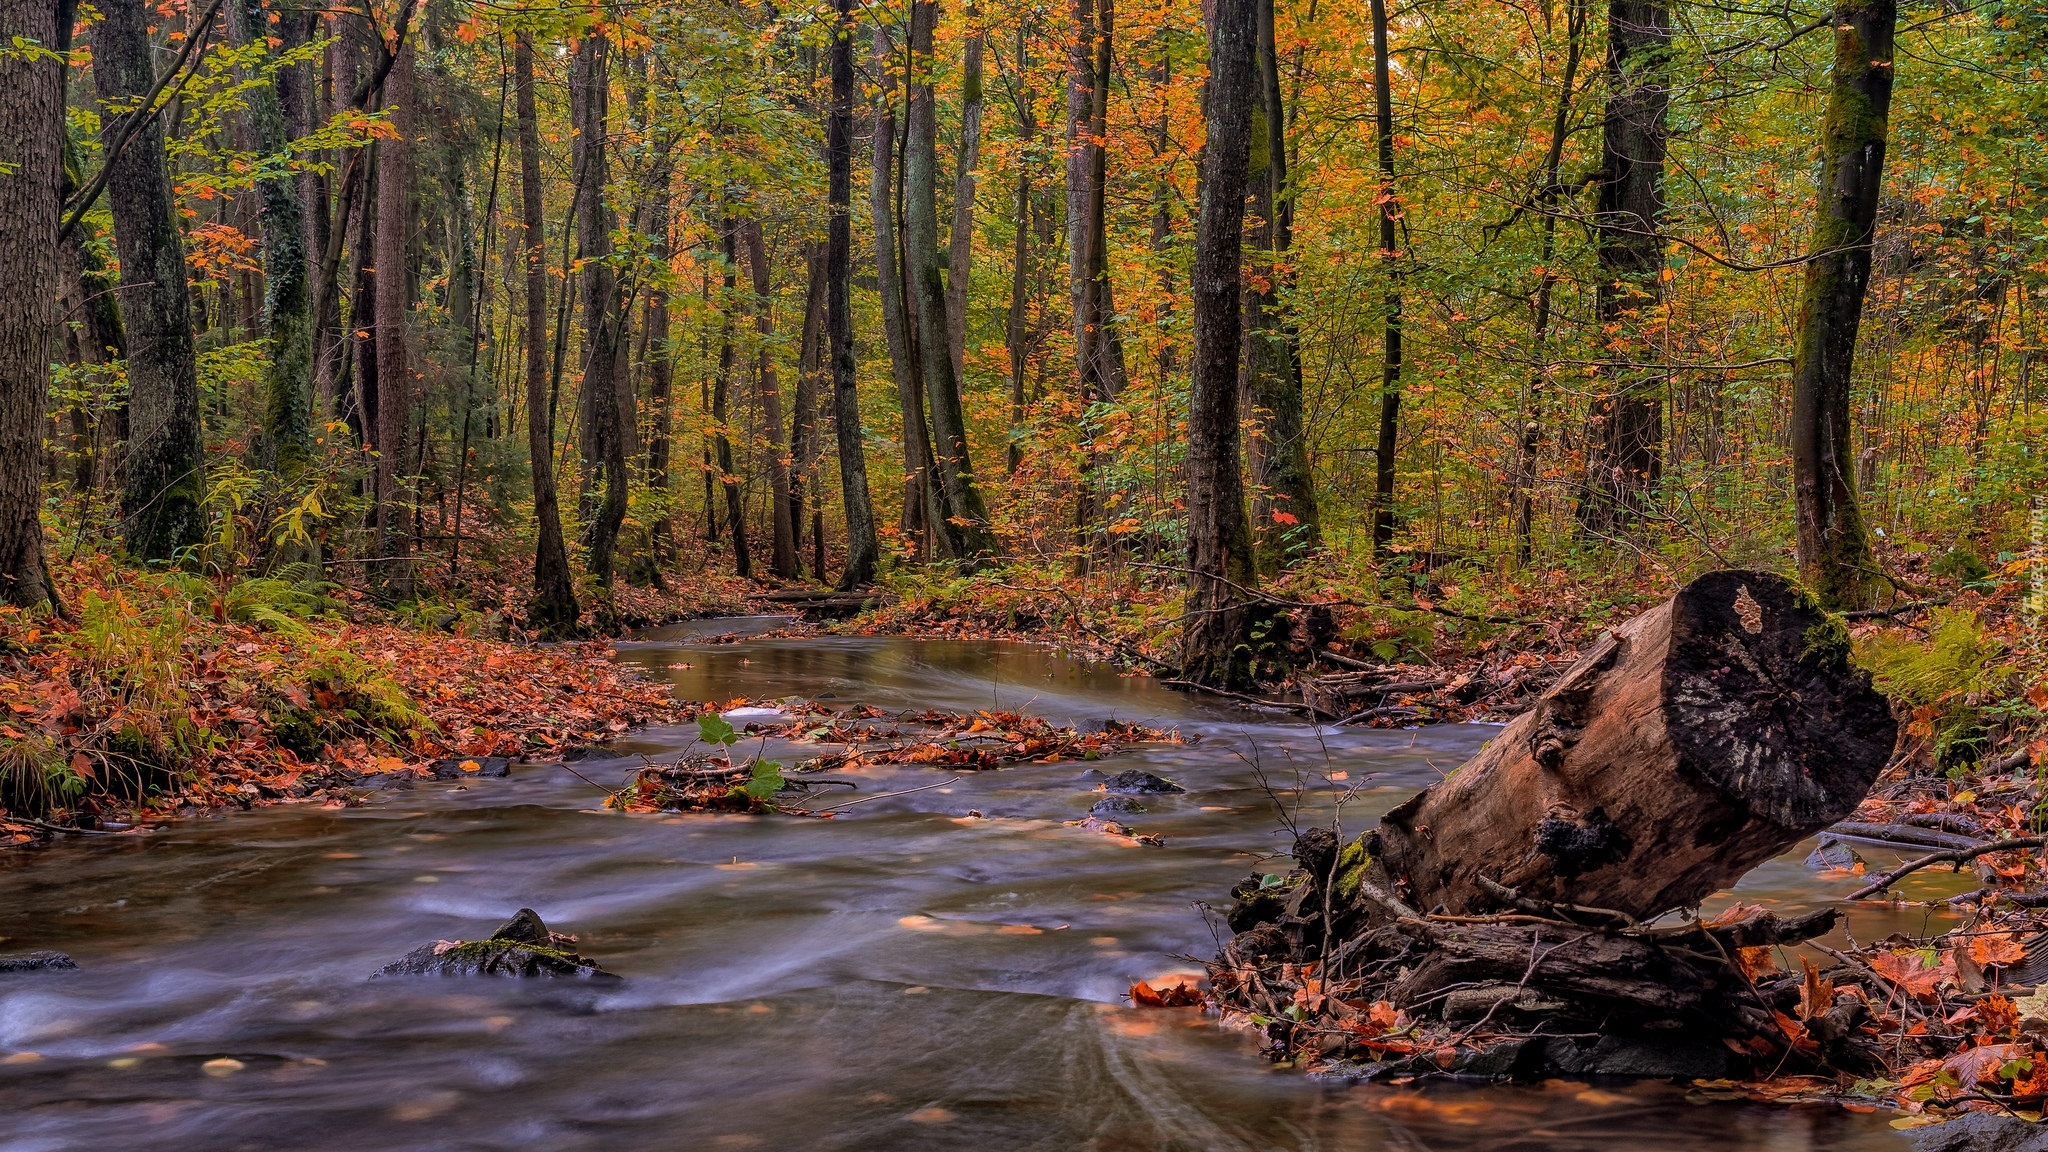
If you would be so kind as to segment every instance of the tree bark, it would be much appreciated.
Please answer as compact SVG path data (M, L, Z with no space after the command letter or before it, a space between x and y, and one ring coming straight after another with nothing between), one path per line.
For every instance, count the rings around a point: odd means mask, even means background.
M624 299L610 262L613 215L603 196L607 180L608 70L609 41L603 35L588 35L578 42L572 69L572 104L577 127L575 140L576 204L574 212L584 320L584 365L578 393L581 450L585 463L587 488L602 478L603 496L586 528L587 568L603 588L612 585L619 534L628 508L628 458L635 435L635 413L630 383L622 367Z
M876 575L879 547L867 475L853 345L850 307L852 112L855 81L852 57L853 17L852 0L834 0L835 27L830 56L832 95L827 127L828 205L826 336L847 539L847 559L836 587L844 591L870 584Z
M903 539L917 546L921 557L929 553L937 504L936 485L931 466L932 453L922 385L912 348L910 303L896 225L897 213L894 175L897 128L895 93L899 71L888 31L878 24L873 31L873 59L880 78L875 124L871 190L871 213L875 228L878 287L884 319L885 336L902 416L905 488L899 526Z
M271 356L265 370L263 431L258 458L288 476L305 465L311 449L312 340L306 228L296 180L284 165L291 137L280 92L289 70L274 84L257 83L248 88L245 118L256 152L275 163L277 175L258 180L265 285L263 322ZM242 73L245 83L269 66L269 20L259 0L228 0L230 35L237 47L258 50Z
M1710 573L1601 640L1527 711L1449 778L1389 812L1365 842L1377 883L1416 909L1472 916L1506 907L1494 884L1535 900L1613 910L1639 920L1693 905L1802 838L1852 813L1891 754L1896 730L1887 702L1850 663L1847 630L1780 576L1751 570Z
M553 462L553 429L548 408L547 277L544 209L532 44L528 33L521 31L515 37L515 69L526 280L525 325L527 437L534 498L537 539L534 567L534 592L527 609L529 623L543 638L562 638L575 633L579 612L570 575L560 518Z
M801 562L806 526L811 520L811 501L823 502L816 475L822 458L820 422L823 416L821 396L829 378L825 332L827 283L826 244L808 242L804 245L806 273L805 309L799 344L798 372L791 423L790 444L793 547ZM813 564L813 577L823 580L823 570Z
M725 206L721 205L720 239L724 266L723 291L720 298L720 343L717 372L712 389L712 419L716 430L716 462L724 494L736 574L744 578L752 576L743 485L736 473L728 424L728 398L735 365L734 330L734 311L737 294L737 276L736 223Z
M1038 127L1034 106L1035 92L1026 81L1030 68L1026 22L1019 22L1016 45L1016 73L1019 83L1025 85L1016 102L1020 146L1013 202L1014 231L1009 304L1006 320L1006 349L1008 354L1011 431L1006 451L1006 472L1013 476L1021 466L1025 400L1025 376L1028 365L1029 345L1026 320L1029 301L1029 275L1031 256L1033 150Z
M962 120L953 195L947 271L946 315L949 352L956 380L965 382L966 320L972 265L976 176L982 132L984 99L983 68L984 37L976 4L970 0L965 9L968 27L963 51Z
M655 579L672 558L674 529L670 508L674 350L671 344L669 292L666 279L671 258L672 207L670 181L672 172L666 139L652 181L655 198L647 231L651 234L650 257L657 267L646 304L645 325L651 417L646 468L646 485L655 495L658 511L649 529L649 567Z
M411 143L413 58L407 45L385 83L386 106L393 109L394 135L379 140L375 295L376 407L376 498L378 514L378 552L383 594L392 599L410 599L413 593L411 511L401 472L410 457L406 451L412 373L407 360L406 331L408 297L409 181Z
M1258 491L1252 507L1257 565L1262 572L1277 572L1314 549L1319 539L1319 516L1308 455L1301 368L1296 333L1284 309L1283 290L1291 279L1292 194L1288 185L1286 119L1279 79L1274 0L1260 0L1258 15L1260 102L1252 148L1251 196L1256 217L1251 238L1259 266L1245 289L1245 350L1241 373L1244 406L1253 418L1254 433L1247 444L1250 472Z
M937 0L912 0L909 48L915 65L909 86L909 136L905 168L906 261L914 307L918 366L924 379L932 433L933 471L937 474L941 513L933 527L947 554L972 562L995 552L984 501L975 483L967 439L959 381L955 378L946 333L946 284L937 244L936 168L936 97L927 68L938 17Z
M0 216L0 602L26 607L59 605L45 565L40 510L41 445L45 407L51 381L49 348L57 320L55 284L62 166L64 63L46 52L0 52L0 158L0 202L9 206ZM59 43L58 6L33 0L0 0L0 44L21 37L43 47Z
M1605 347L1600 363L1600 392L1592 406L1579 522L1590 534L1612 534L1643 513L1662 468L1662 411L1666 381L1655 345L1663 326L1663 178L1667 144L1668 77L1671 37L1667 0L1609 0L1608 93L1595 218L1601 275L1596 292L1596 313Z
M1379 253L1387 286L1384 305L1381 404L1377 442L1373 528L1374 553L1384 556L1391 548L1397 518L1395 504L1403 359L1403 335L1401 277L1397 231L1400 209L1393 190L1396 177L1390 73L1390 50L1385 0L1371 0L1370 9L1373 27L1374 77L1377 146L1381 185L1379 209Z
M1202 191L1192 278L1194 347L1186 466L1190 578L1183 634L1182 679L1214 687L1241 688L1252 678L1250 615L1236 591L1255 579L1249 525L1245 518L1239 447L1238 362L1241 335L1240 274L1243 209L1257 79L1256 59L1257 0L1217 0L1210 32L1210 74L1206 96L1207 135L1202 160Z
M161 119L144 124L113 159L108 189L121 272L121 301L128 341L129 435L124 457L121 509L124 542L132 557L165 562L205 537L205 481L200 404L185 262L169 186ZM93 72L101 101L134 106L155 84L147 32L152 11L139 0L109 0L95 34ZM102 132L109 140L123 131L124 117L107 117Z
M756 361L756 377L766 434L767 460L771 507L771 571L779 579L793 579L799 574L795 545L795 524L790 481L790 461L785 442L784 413L773 349L774 333L772 286L764 236L758 216L750 215L740 221L751 279L753 312L759 344Z
M1824 603L1844 607L1865 607L1880 589L1880 578L1858 502L1850 413L1853 359L1862 309L1870 277L1893 82L1894 0L1844 0L1835 12L1836 54L1822 137L1823 162L1796 339L1791 430L1798 563L1801 577Z

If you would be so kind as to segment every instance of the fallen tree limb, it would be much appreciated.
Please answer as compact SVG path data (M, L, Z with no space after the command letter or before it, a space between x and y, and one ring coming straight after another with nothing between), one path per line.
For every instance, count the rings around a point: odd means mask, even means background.
M1904 877L1934 864L1950 862L1960 865L1984 855L2000 852L2043 847L2048 844L2048 837L2034 836L2014 838L1976 845L1970 848L1933 853L1882 874L1843 899L1848 900L1866 899L1885 890Z

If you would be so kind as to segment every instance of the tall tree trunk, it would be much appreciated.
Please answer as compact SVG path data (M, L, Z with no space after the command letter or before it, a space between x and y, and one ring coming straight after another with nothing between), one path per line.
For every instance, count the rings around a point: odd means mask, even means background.
M852 0L834 0L835 27L830 56L832 95L827 127L828 211L826 333L844 511L847 527L847 561L837 586L845 591L871 583L876 573L879 545L867 478L850 314L852 110L855 79L852 58L853 17Z
M1515 524L1515 563L1526 566L1531 560L1535 491L1550 369L1545 357L1552 319L1553 293L1558 276L1552 266L1555 248L1560 165L1570 126L1570 109L1581 59L1588 0L1569 0L1567 11L1567 47L1549 147L1535 201L1541 238L1539 249L1539 280L1532 306L1532 350L1539 363L1530 380L1529 392L1517 437L1517 456L1513 472L1512 511Z
M412 126L413 57L409 45L401 49L398 61L385 82L386 107L393 109L394 135L379 140L375 294L376 410L376 446L378 457L375 469L378 553L384 595L392 599L410 599L413 593L411 513L400 472L411 456L405 449L410 417L411 373L407 359L406 330L408 292L409 178Z
M886 341L902 414L905 484L900 529L903 539L917 545L921 559L928 554L936 516L936 485L931 466L932 453L923 393L910 333L911 311L896 225L897 214L894 178L897 127L895 94L899 69L893 59L893 46L886 30L878 24L873 31L873 57L880 79L875 125L871 189L871 213L875 228L878 287L882 305Z
M152 117L113 160L108 188L120 261L121 295L128 339L129 440L125 451L121 506L124 542L132 556L162 562L203 539L205 482L200 404L185 263L170 191L161 121ZM102 102L136 105L155 85L147 30L153 11L140 0L108 0L95 33L93 74ZM102 125L109 142L123 130L125 117L107 117Z
M1664 190L1671 37L1667 0L1609 0L1608 93L1595 219L1601 275L1596 292L1596 315L1605 345L1599 369L1599 393L1592 405L1579 522L1589 532L1601 536L1618 530L1644 510L1661 473L1665 379L1657 337L1664 325L1662 293Z
M291 137L280 92L291 69L284 69L277 85L256 83L247 88L244 118L257 153L275 165L275 175L258 180L265 288L263 322L270 355L265 371L263 429L258 458L288 476L305 465L311 449L312 340L306 232L297 184L284 162ZM269 19L259 0L228 0L230 35L238 48L254 51L241 73L246 84L271 65Z
M1881 589L1881 581L1858 503L1850 414L1853 356L1871 269L1893 81L1896 0L1843 0L1835 9L1836 54L1821 140L1823 163L1796 339L1791 430L1798 563L1802 580L1828 607L1866 607Z
M717 372L712 389L712 417L716 430L716 461L725 497L726 517L730 530L736 574L744 578L751 576L751 560L747 533L744 489L736 472L727 421L729 392L735 365L734 332L734 314L737 290L736 224L725 207L721 205L720 237L724 267L723 292L720 299L720 343Z
M1257 80L1256 57L1257 0L1217 0L1210 32L1210 72L1205 99L1207 130L1201 169L1202 191L1192 278L1194 344L1186 468L1190 575L1183 631L1182 678L1214 687L1239 688L1251 680L1251 616L1235 590L1255 580L1249 525L1245 517L1239 446L1238 361L1241 334L1240 273L1243 210Z
M753 292L752 306L759 343L756 364L756 377L766 434L771 526L771 571L779 579L793 579L798 575L788 457L785 445L784 413L772 345L774 341L772 285L763 232L758 216L748 215L741 222Z
M545 223L532 42L523 30L515 38L515 70L526 281L525 305L526 401L528 444L535 508L537 539L534 569L534 593L527 610L529 624L544 638L562 638L574 633L580 611L575 598L560 518L554 470L553 431L548 405L549 358L545 340L548 325Z
M953 196L947 275L947 325L948 345L955 379L965 382L966 314L971 278L976 177L982 131L984 95L983 74L984 37L976 4L970 0L966 7L967 34L963 50L962 119Z
M51 380L49 350L57 319L55 283L64 130L64 62L46 52L0 51L0 158L0 199L9 209L0 213L0 602L26 607L58 603L44 560L41 522L40 458L45 406ZM38 45L56 45L60 31L59 5L28 0L0 0L0 44L19 37Z
M1075 35L1070 47L1067 100L1069 285L1078 375L1083 397L1107 402L1122 390L1125 380L1123 353L1114 324L1114 306L1106 269L1106 135L1108 92L1114 61L1114 0L1073 0Z
M1381 186L1379 201L1379 255L1388 286L1384 305L1381 407L1377 442L1373 533L1374 553L1384 555L1390 550L1396 523L1395 496L1403 356L1402 298L1397 229L1400 210L1394 195L1395 167L1388 28L1385 0L1371 0L1375 77L1376 129Z
M610 587L619 535L628 507L628 458L635 429L633 397L622 365L624 300L609 259L613 215L603 196L607 178L606 137L608 129L608 40L602 35L587 35L578 43L572 70L572 98L577 129L575 141L576 199L575 218L584 320L584 362L578 397L587 487L601 475L605 493L586 528L587 568L603 587Z
M1251 237L1263 269L1245 289L1246 349L1241 373L1246 384L1245 402L1255 430L1248 445L1250 471L1259 490L1252 509L1257 562L1261 571L1279 571L1314 548L1319 538L1319 516L1308 455L1301 367L1294 325L1284 310L1283 290L1291 279L1292 193L1288 184L1287 124L1279 80L1274 0L1259 0L1260 114L1254 117L1256 138L1252 144L1251 198L1259 217Z
M823 502L816 479L821 460L821 394L829 382L825 333L827 282L827 245L809 241L804 245L806 273L805 305L799 345L798 373L791 424L790 444L793 545L800 559L804 550L804 533L811 520L811 501ZM824 574L814 563L812 575L822 580Z
M1026 321L1029 298L1029 275L1031 260L1032 197L1032 153L1038 129L1034 91L1026 81L1030 64L1028 49L1029 20L1018 23L1016 46L1016 75L1023 86L1015 101L1020 141L1013 206L1014 232L1009 305L1006 322L1006 342L1009 362L1010 416L1011 432L1006 453L1006 471L1013 476L1021 465L1025 399L1025 377L1028 365L1029 345Z
M943 513L934 526L949 555L972 561L995 551L987 510L972 475L959 382L954 374L946 336L946 287L937 244L936 170L936 98L928 67L938 15L937 0L913 0L909 44L914 66L910 83L909 134L905 167L906 261L914 305L918 365L923 375L931 422L934 470L938 476Z
M672 443L673 376L674 351L671 344L669 294L666 278L671 257L672 204L670 182L672 170L667 151L669 142L666 137L653 179L654 198L648 230L651 236L650 257L657 268L646 306L645 335L648 354L649 399L651 429L647 448L646 485L656 496L658 513L649 530L649 562L655 578L672 557L674 528L669 508Z

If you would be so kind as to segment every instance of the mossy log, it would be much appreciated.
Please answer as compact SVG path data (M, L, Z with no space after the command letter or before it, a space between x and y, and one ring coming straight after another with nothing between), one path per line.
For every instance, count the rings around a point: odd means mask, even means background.
M1897 730L1886 701L1850 663L1844 626L1781 576L1756 571L1720 571L1697 578L1670 600L1608 633L1525 713L1451 776L1389 812L1361 846L1371 858L1368 890L1385 892L1416 911L1471 915L1517 910L1519 902L1602 908L1630 921L1693 905L1793 844L1851 814L1892 752Z

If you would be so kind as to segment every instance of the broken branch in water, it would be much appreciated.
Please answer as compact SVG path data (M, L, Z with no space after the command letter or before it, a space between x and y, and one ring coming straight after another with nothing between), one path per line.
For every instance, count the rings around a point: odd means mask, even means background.
M1957 849L1933 853L1882 874L1843 899L1850 900L1865 899L1883 891L1904 877L1934 864L1952 862L1959 865L1991 853L2043 847L2048 844L2048 837L2033 836L2007 839L1979 845L1966 849Z

